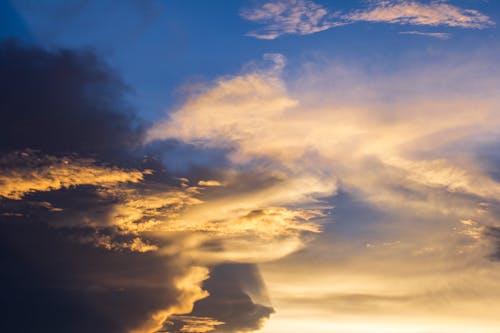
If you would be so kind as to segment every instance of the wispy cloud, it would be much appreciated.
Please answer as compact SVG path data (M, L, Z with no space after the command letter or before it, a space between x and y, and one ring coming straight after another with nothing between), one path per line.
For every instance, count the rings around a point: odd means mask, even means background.
M285 34L290 34L305 35L323 31L342 24L341 22L336 22L331 19L332 14L327 11L324 7L308 0L294 0L288 1L268 2L257 8L247 9L241 11L241 16L247 20L263 24L263 28L249 32L247 35L253 37L261 39L274 39Z
M414 35L431 37L439 39L444 39L442 40L449 39L451 36L452 35L448 33L438 32L430 32L412 31L404 31L399 33L399 34L406 35Z
M465 9L440 1L434 1L430 3L425 3L409 0L391 0L374 2L366 8L344 13L330 11L322 6L308 0L295 0L293 1L286 1L268 2L260 6L243 10L240 15L245 19L264 25L261 29L251 31L246 35L261 39L273 39L286 34L304 35L311 34L339 26L360 22L374 22L405 25L436 26L442 26L481 29L494 25L490 17L474 9ZM429 34L429 36L443 39L444 35L437 33Z
M419 1L393 0L377 2L369 8L353 12L343 17L349 21L355 22L357 21L380 22L399 24L421 25L432 26L444 26L481 29L489 26L493 24L492 19L476 10L470 9L463 9L453 5L440 1L434 1L428 4L417 2Z

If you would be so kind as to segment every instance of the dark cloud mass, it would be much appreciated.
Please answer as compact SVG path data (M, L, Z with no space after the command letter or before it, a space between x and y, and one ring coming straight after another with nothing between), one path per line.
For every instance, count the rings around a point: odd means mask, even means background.
M175 279L185 274L181 267L174 265L172 259L152 252L129 251L125 246L115 251L116 244L132 244L132 236L118 233L108 223L110 212L116 199L101 196L104 183L116 184L120 177L125 176L124 181L136 181L126 176L129 172L112 165L113 161L134 160L128 152L140 139L139 125L134 120L132 111L124 101L126 86L90 51L81 52L64 50L50 51L20 45L12 41L0 44L0 158L0 184L4 191L0 196L0 263L2 270L0 285L2 318L0 325L0 332L90 332L123 333L139 327L156 313L177 304L179 292L175 287ZM108 248L95 246L95 240L106 240ZM9 192L9 186L19 188L20 192ZM105 182L98 184L99 176Z
M2 266L1 285L2 292L0 332L27 332L35 330L41 332L126 332L141 325L146 318L174 304L178 293L173 286L173 279L181 273L172 266L167 259L148 253L137 253L109 251L71 241L61 231L51 228L45 223L31 219L16 217L0 217L1 241L0 261Z
M90 51L81 51L59 50L52 52L32 47L24 47L12 41L0 44L0 107L1 111L0 134L0 149L5 150L37 149L49 153L63 153L98 154L102 157L120 151L137 143L140 135L133 123L133 112L124 100L124 95L127 91L125 84Z

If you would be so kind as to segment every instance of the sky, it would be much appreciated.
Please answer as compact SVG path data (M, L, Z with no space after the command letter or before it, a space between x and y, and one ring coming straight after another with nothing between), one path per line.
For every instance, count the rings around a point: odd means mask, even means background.
M0 246L1 332L206 333L304 333L498 333L500 329L500 98L499 38L500 2L492 0L143 0L43 0L0 0Z

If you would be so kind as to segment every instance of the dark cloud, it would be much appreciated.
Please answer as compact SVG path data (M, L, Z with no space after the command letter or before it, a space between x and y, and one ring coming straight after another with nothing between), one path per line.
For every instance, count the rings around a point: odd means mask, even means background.
M183 328L187 321L190 323L194 318L205 318L205 322L207 318L225 323L216 326L214 332L237 332L254 331L261 328L265 320L269 318L274 311L269 302L264 284L257 266L252 264L224 264L214 267L211 271L210 278L204 282L203 288L211 294L208 297L196 302L192 312L187 316L187 320L180 317L170 318L170 320L165 328L165 332L183 332ZM204 331L200 328L200 332Z
M174 304L178 296L172 280L183 273L170 264L168 259L149 253L133 253L125 251L109 251L77 243L68 239L61 230L50 228L46 223L25 217L4 217L0 218L0 263L2 270L0 286L2 294L0 332L27 332L35 330L42 332L125 332L140 325L157 311L163 310Z
M115 74L90 51L82 51L58 50L53 52L37 48L21 46L13 41L0 43L0 150L5 151L11 150L36 149L48 153L68 153L91 154L108 157L136 144L140 137L140 132L135 124L132 110L123 99L128 88Z
M90 51L48 50L23 46L11 41L0 44L0 184L5 187L13 176L33 184L17 196L0 196L0 263L2 270L0 283L2 320L0 326L1 332L89 332L124 333L140 326L159 311L163 311L178 303L180 291L175 287L175 280L187 273L180 267L173 264L170 258L151 252L132 251L130 246L136 236L118 233L109 223L109 214L119 199L100 193L105 189L98 184L98 169L106 170L100 174L105 178L115 172L125 171L113 163L141 164L141 159L134 159L129 150L140 142L141 130L125 100L126 87L117 76ZM84 176L88 181L80 182L77 178L86 170L90 172ZM67 182L68 186L56 185L59 180ZM135 247L145 245L140 238ZM49 186L37 186L48 180Z

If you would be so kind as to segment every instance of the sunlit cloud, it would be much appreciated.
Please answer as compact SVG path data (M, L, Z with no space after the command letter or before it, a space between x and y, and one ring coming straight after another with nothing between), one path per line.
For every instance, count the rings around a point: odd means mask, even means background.
M231 197L221 197L193 207L185 216L197 221L215 220L216 215L228 217L226 229L244 230L248 227L255 232L266 223L270 211L291 229L296 223L312 234L320 230L308 225L309 219L295 219L304 206L309 213L318 211L312 222L330 212L327 197L334 203L338 192L348 192L353 198L377 210L383 216L367 221L351 221L359 228L367 228L367 240L358 246L340 238L325 240L327 248L319 247L305 259L294 261L287 267L287 258L275 263L264 261L263 272L277 308L290 310L292 315L343 316L338 322L349 328L348 316L359 313L388 315L392 319L404 321L407 314L420 315L430 320L428 327L441 327L437 315L453 317L457 313L474 313L478 321L493 322L495 317L492 311L480 314L475 311L485 298L494 302L500 293L494 282L498 273L488 256L495 251L496 242L486 235L488 229L498 224L499 182L487 171L485 162L475 155L474 148L456 150L472 142L480 146L498 141L498 96L495 92L500 82L491 76L490 65L456 59L448 64L429 64L417 70L406 68L400 71L370 76L335 62L296 69L299 73L285 81L279 70L260 68L210 82L201 93L193 95L148 132L149 140L175 139L205 148L224 147L232 167L221 171L221 181L230 189L243 179L239 170L258 169L264 182L255 181L252 190L235 191ZM218 257L229 260L259 260L259 255L241 251L246 240L228 239L223 243L226 251ZM190 253L210 262L218 254L207 251L203 253L195 246ZM324 260L331 267L318 268L308 263L315 260ZM290 244L287 256L304 247ZM441 309L438 298L454 304ZM274 253L275 246L268 244L263 252ZM320 259L323 251L328 252L328 258ZM279 235L287 235L286 229L280 229ZM309 274L310 269L318 269L317 274ZM333 254L331 241L337 242ZM259 254L261 244L253 246ZM271 225L279 227L280 223L273 221ZM337 219L333 208L332 219ZM295 217L287 222L286 216Z
M194 266L189 268L189 270L183 275L177 278L174 282L175 287L178 293L177 304L167 309L159 311L151 315L151 317L139 327L130 331L130 333L154 333L159 331L163 326L168 317L175 314L190 313L195 302L208 296L208 293L200 287L201 283L208 278L208 272L207 268ZM217 323L212 322L212 326L216 326Z
M201 180L198 182L198 186L216 187L221 186L223 185L218 181L216 180Z
M31 151L24 151L2 156L0 163L1 172L0 175L0 195L6 198L20 200L28 193L40 191L50 191L82 185L92 185L104 187L109 187L121 183L131 182L136 183L143 179L144 173L150 173L147 171L143 172L135 170L124 170L116 168L96 165L95 161L90 159L81 159L72 157L60 158L48 155L44 155Z

